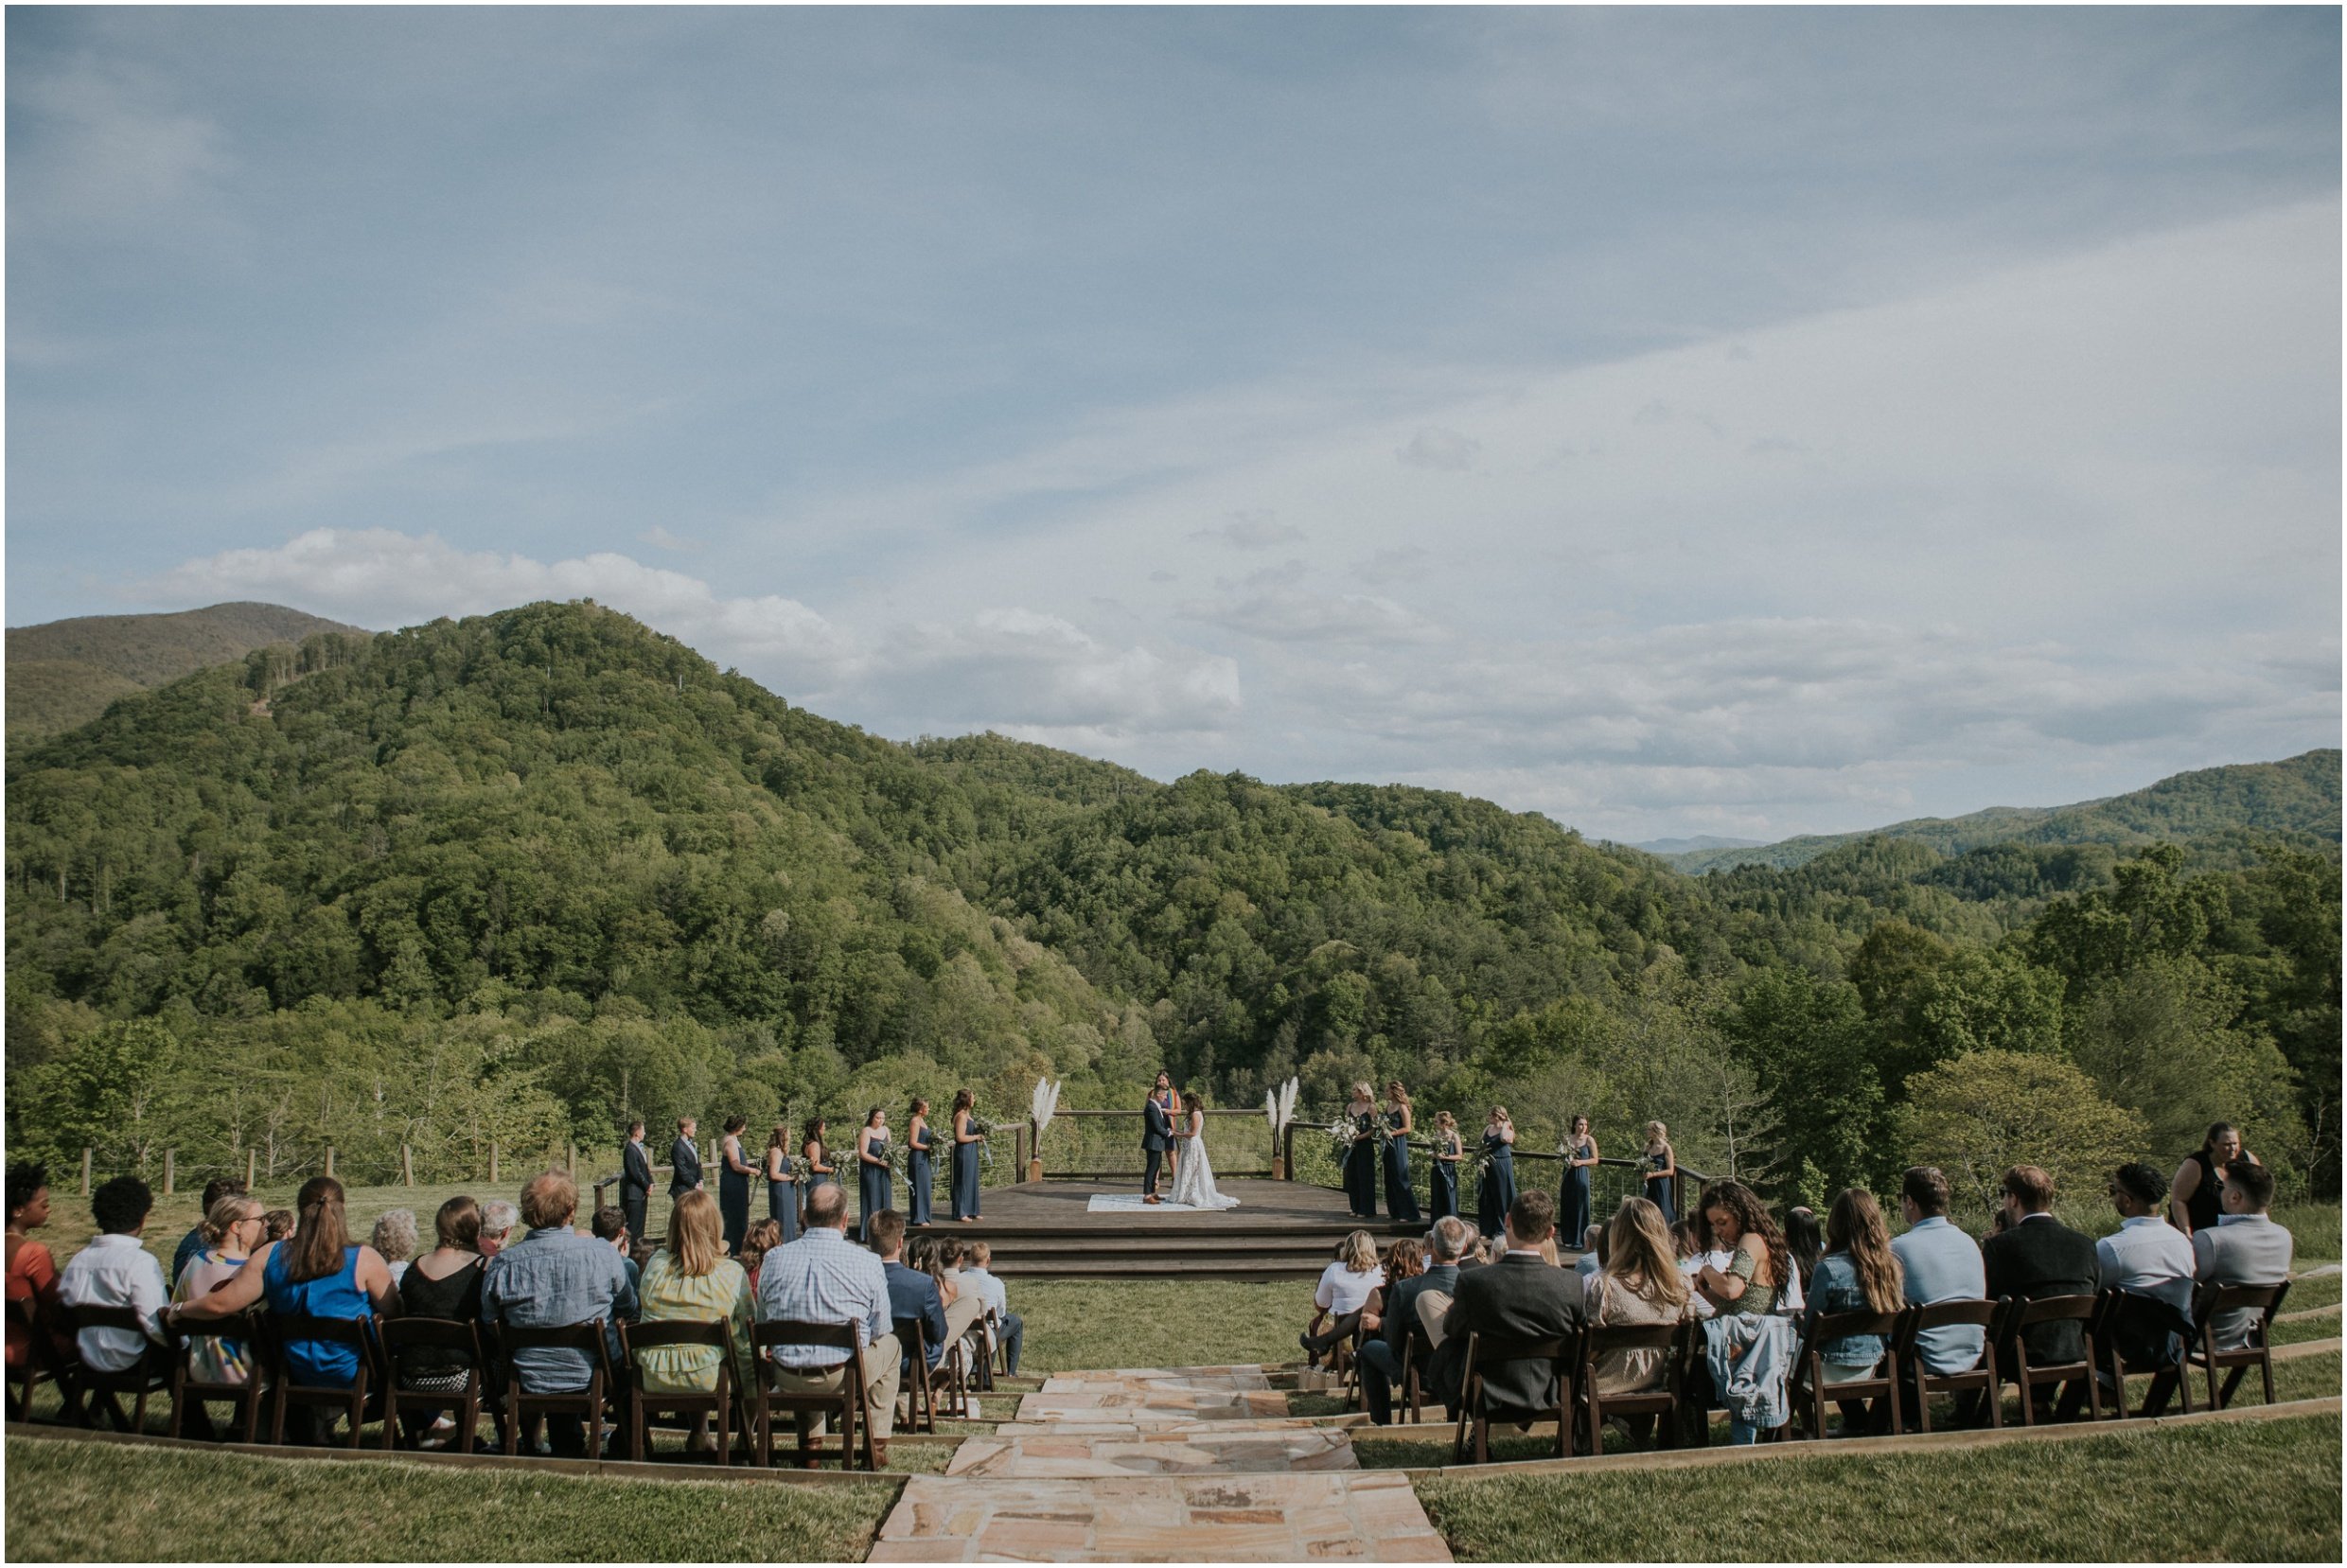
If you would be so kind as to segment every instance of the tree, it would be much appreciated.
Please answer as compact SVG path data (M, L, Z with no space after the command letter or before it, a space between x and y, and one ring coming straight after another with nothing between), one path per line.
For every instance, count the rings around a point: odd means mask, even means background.
M1799 969L1756 975L1721 1017L1721 1028L1738 1056L1752 1067L1781 1122L1780 1141L1788 1158L1785 1178L1812 1202L1853 1184L1881 1187L1891 1169L1893 1153L1884 1088L1871 1054L1872 1038L1856 986L1824 980Z
M1912 1163L1937 1165L1975 1211L1985 1213L1996 1206L2004 1170L2016 1164L2037 1164L2054 1176L2057 1189L2092 1187L2116 1166L2144 1156L2147 1133L2141 1116L2103 1100L2092 1082L2073 1064L2057 1056L2005 1050L1981 1050L1965 1053L1922 1075L1910 1085L1906 1143Z

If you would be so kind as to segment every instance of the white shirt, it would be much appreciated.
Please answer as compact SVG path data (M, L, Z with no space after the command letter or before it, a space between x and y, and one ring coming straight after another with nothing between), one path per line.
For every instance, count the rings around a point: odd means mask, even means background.
M139 1237L133 1235L101 1234L69 1260L59 1278L60 1300L67 1306L127 1306L136 1310L147 1331L145 1337L121 1330L93 1329L79 1331L79 1352L86 1363L105 1372L124 1372L135 1365L147 1349L147 1340L164 1342L158 1315L169 1299L160 1263L146 1251Z
M1374 1267L1364 1273L1350 1272L1343 1260L1332 1261L1324 1271L1315 1294L1315 1306L1340 1316L1359 1310L1366 1305L1370 1295L1385 1283L1382 1267Z
M969 1287L975 1289L981 1303L997 1316L1008 1317L1007 1291L1003 1282L985 1269L965 1265L960 1272L961 1280Z
M2095 1242L2103 1287L2126 1290L2167 1301L2189 1315L2195 1286L2195 1257L2191 1239L2158 1216L2141 1216L2125 1219L2119 1231Z

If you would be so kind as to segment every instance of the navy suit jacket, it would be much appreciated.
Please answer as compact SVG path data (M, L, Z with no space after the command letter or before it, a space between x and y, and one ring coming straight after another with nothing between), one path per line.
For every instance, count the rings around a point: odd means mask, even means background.
M890 1297L892 1320L918 1320L922 1326L926 1344L927 1366L934 1367L944 1359L947 1330L941 1293L935 1279L925 1271L913 1269L897 1260L884 1263ZM906 1363L909 1364L911 1346L909 1336L902 1347Z
M646 1201L652 1185L652 1171L647 1152L640 1142L630 1139L623 1145L623 1167L619 1188L622 1204L631 1201Z
M672 1174L670 1188L672 1197L695 1189L702 1181L702 1166L697 1151L690 1140L679 1136L672 1146L671 1154Z
M1144 1152L1163 1152L1169 1149L1173 1140L1173 1125L1167 1111L1153 1096L1145 1104L1145 1128L1142 1147Z
M1403 1354L1409 1330L1418 1326L1417 1297L1428 1290L1438 1290L1446 1294L1456 1295L1459 1271L1456 1264L1445 1263L1429 1267L1423 1274L1388 1288L1381 1326L1381 1336L1398 1361Z

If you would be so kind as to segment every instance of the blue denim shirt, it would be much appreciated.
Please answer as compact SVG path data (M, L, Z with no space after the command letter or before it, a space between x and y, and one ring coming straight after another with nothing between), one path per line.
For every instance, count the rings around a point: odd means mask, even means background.
M1831 1253L1819 1260L1809 1288L1809 1310L1822 1316L1872 1310L1858 1281L1855 1264L1847 1253ZM1822 1343L1818 1350L1824 1361L1839 1365L1873 1366L1887 1350L1883 1335L1856 1333Z
M582 1235L564 1225L530 1230L524 1240L501 1251L485 1267L482 1288L482 1316L485 1322L535 1328L566 1326L600 1320L607 1325L607 1338L615 1337L618 1321L635 1318L639 1306L626 1261L608 1242ZM592 1369L583 1352L532 1348L513 1356L526 1389L542 1393L580 1391L589 1386Z
M1985 1292L1985 1267L1978 1243L1942 1216L1927 1217L1891 1242L1904 1271L1903 1293L1907 1302L1927 1305L1952 1299L1983 1299ZM1936 1376L1968 1370L1978 1365L1984 1350L1984 1330L1977 1327L1951 1327L1923 1331L1916 1344L1926 1366Z

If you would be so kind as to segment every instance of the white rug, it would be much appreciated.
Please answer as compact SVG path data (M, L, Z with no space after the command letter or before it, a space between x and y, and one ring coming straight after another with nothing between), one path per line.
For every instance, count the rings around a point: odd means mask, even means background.
M1093 1194L1088 1200L1086 1212L1154 1213L1211 1213L1219 1210L1166 1201L1147 1205L1139 1193L1128 1194Z

